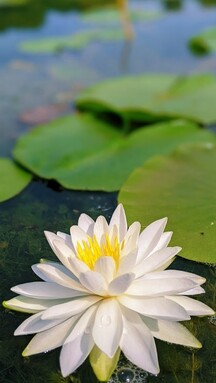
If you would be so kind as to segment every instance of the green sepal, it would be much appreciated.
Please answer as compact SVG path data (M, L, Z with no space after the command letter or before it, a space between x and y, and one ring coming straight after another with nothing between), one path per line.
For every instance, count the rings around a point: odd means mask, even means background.
M116 352L112 358L110 358L104 353L95 345L89 356L90 363L95 374L99 381L106 382L109 380L115 369L117 365L120 355L120 348L118 348Z

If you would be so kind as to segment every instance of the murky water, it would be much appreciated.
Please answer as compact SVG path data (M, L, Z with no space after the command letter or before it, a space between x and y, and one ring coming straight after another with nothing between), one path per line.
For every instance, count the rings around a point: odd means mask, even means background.
M32 127L22 122L22 114L28 110L38 106L56 103L65 103L69 111L73 109L72 96L87 85L105 78L127 74L137 74L149 72L186 73L210 72L216 73L216 55L196 56L188 49L187 40L204 27L216 25L216 4L208 7L202 2L189 0L181 1L140 0L130 2L134 6L163 11L163 17L150 22L140 22L135 25L136 39L130 44L119 41L105 43L97 42L91 44L78 53L67 51L54 55L33 55L21 53L18 48L21 41L43 37L69 34L87 28L80 16L78 8L72 9L71 5L66 4L64 13L55 6L37 8L39 12L28 10L28 18L24 20L21 16L21 10L16 10L16 17L7 16L6 12L0 11L0 98L0 156L10 156L16 140L21 134ZM65 191L54 183L49 183L36 179L19 196L0 205L0 291L1 299L8 299L14 295L10 290L11 286L36 279L31 270L31 265L41 258L55 259L43 235L43 230L68 232L70 226L76 223L81 212L86 212L94 218L100 214L110 217L117 203L117 193L98 193ZM215 319L194 319L188 325L203 344L203 349L195 353L183 347L157 342L161 371L157 378L139 370L122 358L110 382L137 383L145 382L168 383L212 383L216 380L215 357ZM13 331L27 315L7 311L2 308L0 312L0 383L84 382L96 382L87 362L73 376L63 379L60 374L58 361L59 349L46 354L23 359L21 353L31 337L13 337ZM204 301L211 306L215 306L215 268L179 259L175 263L174 267L201 274L208 279Z

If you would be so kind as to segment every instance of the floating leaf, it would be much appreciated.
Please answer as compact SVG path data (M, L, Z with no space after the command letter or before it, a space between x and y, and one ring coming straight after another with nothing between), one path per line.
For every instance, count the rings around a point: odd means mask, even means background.
M123 183L134 169L155 154L168 153L181 143L215 139L213 134L202 130L192 123L184 121L167 122L138 130L129 135L125 135L111 126L89 115L70 115L54 121L46 125L34 128L18 140L14 153L16 160L34 173L44 178L57 180L60 184L69 189L100 190L112 191L119 190Z
M104 9L101 9L84 13L81 16L82 20L86 22L96 24L94 23L103 24L114 24L119 22L121 16L119 11L115 8L108 8ZM129 13L132 21L150 21L161 17L162 13L158 11L149 10L135 9L131 9Z
M172 244L179 245L183 248L180 255L185 258L200 262L216 263L216 196L215 192L216 188L216 174L215 170L216 156L216 144L210 143L204 143L193 145L184 145L172 154L166 157L156 157L146 162L144 166L134 171L123 186L119 196L119 201L124 204L130 222L137 220L144 226L157 219L166 216L169 218L168 225L168 230L173 230L174 234Z
M60 104L55 104L39 106L34 109L32 109L25 111L19 116L19 120L22 122L29 124L33 124L33 125L45 123L50 121L69 111L69 107L67 103L62 103Z
M216 78L212 75L199 75L188 77L182 76L149 74L147 75L126 77L110 80L110 79L100 83L80 93L76 101L77 106L85 110L91 110L111 112L119 114L124 119L128 119L140 121L158 120L172 118L186 118L201 123L212 123L216 121Z
M204 30L202 33L191 38L189 42L189 47L190 45L191 49L197 53L205 53L216 52L216 27L212 27L214 28L209 28Z
M30 0L0 0L0 8L3 7L7 7L20 6L25 5L30 2L28 1Z
M32 176L28 173L19 167L14 164L10 159L6 158L0 158L0 181L1 179L0 188L0 202L2 202L11 198L18 194L28 185L31 180Z
M123 39L123 33L121 29L103 30L91 30L79 32L72 35L59 37L59 36L43 39L26 41L22 42L19 46L20 50L29 53L39 54L44 53L57 53L67 49L76 50L81 50L85 48L88 44L94 41L110 41L119 40Z

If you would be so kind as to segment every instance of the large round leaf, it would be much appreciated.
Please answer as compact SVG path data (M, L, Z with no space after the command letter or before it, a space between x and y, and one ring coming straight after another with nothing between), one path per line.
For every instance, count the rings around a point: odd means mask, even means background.
M79 107L85 110L91 110L108 111L119 114L124 119L129 119L141 121L158 120L179 117L189 119L201 123L212 123L216 121L216 78L212 75L198 75L189 77L168 75L148 74L148 75L125 77L102 82L82 92L78 97L76 102Z
M144 226L157 219L166 216L168 217L168 224L167 229L174 232L172 244L181 246L183 249L180 255L188 259L201 262L216 263L216 173L215 169L216 159L216 145L212 143L189 145L184 145L172 154L166 157L156 157L150 160L141 168L134 171L122 188L118 200L124 204L130 222L137 220Z
M193 37L189 40L189 44L192 50L194 50L196 52L205 53L216 52L216 27L211 27L213 28L210 28L203 30L200 34Z
M6 158L0 158L0 178L1 182L0 187L0 202L2 202L9 199L13 197L22 191L28 184L31 180L32 176L24 170L14 164L10 159Z
M70 115L34 129L19 139L15 148L14 155L17 161L34 173L44 178L57 180L60 184L69 189L118 191L129 175L137 166L141 166L143 162L156 154L169 153L181 143L216 139L213 134L203 130L193 123L182 121L167 122L140 129L129 135L125 135L111 126L88 115Z

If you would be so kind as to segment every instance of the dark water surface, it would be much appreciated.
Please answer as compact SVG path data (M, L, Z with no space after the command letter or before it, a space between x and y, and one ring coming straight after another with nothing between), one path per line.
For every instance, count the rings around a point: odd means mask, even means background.
M17 137L32 127L23 123L21 116L27 110L43 105L49 105L55 103L65 103L70 111L74 108L71 99L81 89L88 85L109 77L150 72L159 72L187 74L205 72L216 73L216 55L196 56L188 49L187 42L190 37L205 28L216 24L216 5L214 1L163 1L149 0L131 1L131 5L147 9L164 11L162 18L149 22L140 22L135 24L136 40L131 44L120 41L114 42L94 42L78 53L68 51L52 55L33 55L21 53L18 48L19 43L25 40L51 36L67 35L90 27L80 18L79 9L85 7L86 1L75 1L73 9L70 1L50 1L31 1L27 8L11 10L0 10L0 156L10 156ZM22 283L37 280L31 271L31 265L38 262L40 258L55 259L43 235L44 230L68 232L71 225L76 224L80 213L85 212L95 218L100 214L110 217L117 203L117 193L76 192L64 190L54 183L49 183L35 179L19 196L0 204L0 289L1 301L13 297L10 287ZM187 325L203 344L203 349L195 353L191 350L178 346L157 342L161 372L158 377L151 376L141 371L122 359L116 372L109 382L139 383L143 382L168 383L213 383L216 379L216 334L215 319L196 318ZM31 337L13 337L14 330L27 316L0 308L0 383L50 383L68 382L81 383L96 382L87 362L73 376L63 379L60 374L58 361L59 349L46 354L23 359L21 354ZM190 262L179 258L172 267L199 273L207 278L206 295L200 299L215 308L215 268Z

